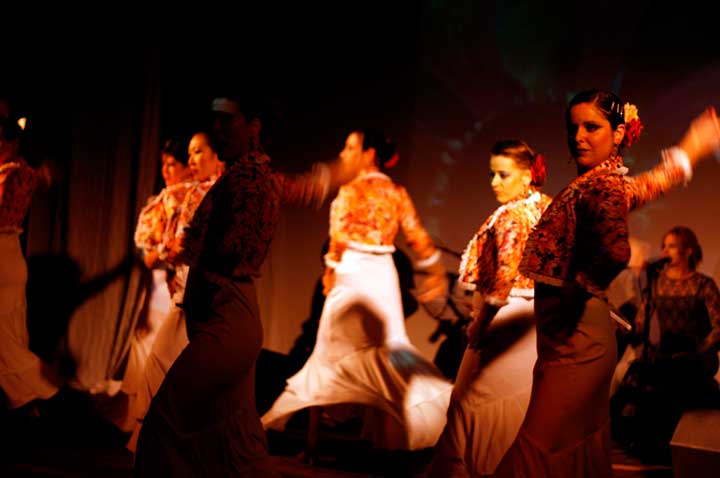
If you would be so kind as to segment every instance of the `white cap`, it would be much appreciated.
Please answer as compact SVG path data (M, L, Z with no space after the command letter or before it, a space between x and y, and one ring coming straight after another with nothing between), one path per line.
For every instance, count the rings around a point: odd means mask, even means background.
M238 114L239 110L238 106L236 102L230 99L224 97L215 98L212 102L212 111L221 112L229 114L234 115Z

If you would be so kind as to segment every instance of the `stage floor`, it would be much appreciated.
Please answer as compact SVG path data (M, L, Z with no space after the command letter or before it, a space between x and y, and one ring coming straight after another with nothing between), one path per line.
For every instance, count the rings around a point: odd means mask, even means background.
M69 395L59 407L57 412L49 417L17 416L0 411L0 477L107 478L132 478L132 455L123 447L128 437L98 413L93 401L78 393ZM311 477L333 478L422 477L431 457L431 450L412 452L384 452L372 449L369 443L359 439L358 426L333 427L321 426L316 461L311 466L303 457L305 442L307 417L301 413L292 418L285 432L268 431L268 440L271 453L281 476L288 478ZM667 466L648 466L625 454L619 447L615 447L612 458L615 478L672 478L672 469Z

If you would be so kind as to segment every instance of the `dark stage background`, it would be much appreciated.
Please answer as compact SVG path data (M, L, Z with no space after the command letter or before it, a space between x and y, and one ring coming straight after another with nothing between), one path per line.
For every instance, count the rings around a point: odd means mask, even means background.
M277 169L292 172L337 155L350 129L367 125L383 127L400 145L401 161L391 175L408 188L426 226L439 243L458 252L496 205L488 184L488 150L497 138L522 137L549 158L548 194L556 194L575 174L567 153L563 118L564 104L577 91L593 87L609 88L637 106L646 131L625 158L632 172L644 171L659 159L659 149L678 141L690 119L710 104L720 107L720 51L716 19L693 1L667 7L649 2L550 6L547 2L433 1L404 6L334 8L326 19L297 7L278 16L254 17L252 25L214 31L211 42L169 41L155 47L117 46L99 40L10 51L0 89L29 119L29 159L52 158L58 166L58 182L34 198L25 239L32 274L47 287L29 299L35 301L36 330L67 330L66 342L76 364L76 384L84 389L115 375L127 347L127 340L138 314L142 276L137 267L128 267L135 218L148 196L159 189L158 148L165 136L186 138L202 124L213 95L239 90L264 101L270 112L266 121L269 152ZM259 286L267 349L289 351L308 313L315 282L322 272L320 251L327 234L328 205L318 211L286 208ZM678 223L694 228L706 252L701 271L720 279L720 204L716 197L720 176L718 161L702 163L689 187L632 214L632 234L651 256L657 254L662 233ZM436 324L421 310L407 321L411 338L429 358L437 346L427 340ZM457 268L457 259L445 257L448 268Z

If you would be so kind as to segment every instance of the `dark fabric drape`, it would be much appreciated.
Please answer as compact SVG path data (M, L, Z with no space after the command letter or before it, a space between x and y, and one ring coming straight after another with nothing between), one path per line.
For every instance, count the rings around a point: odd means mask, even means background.
M146 292L146 273L134 259L132 235L138 213L155 186L158 172L158 147L160 88L159 54L157 50L113 50L74 52L66 67L73 71L72 81L56 85L58 94L67 95L68 115L58 122L69 120L69 145L55 149L56 181L49 190L38 192L31 208L27 234L27 252L30 276L36 285L28 290L29 321L31 337L44 337L33 342L46 358L53 358L76 387L81 389L102 388L105 380L118 377L129 348L129 340L142 313Z

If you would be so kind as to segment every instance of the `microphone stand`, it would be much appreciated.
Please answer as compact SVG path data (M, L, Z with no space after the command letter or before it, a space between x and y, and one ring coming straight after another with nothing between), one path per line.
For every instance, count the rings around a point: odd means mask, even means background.
M656 261L645 267L646 282L645 287L642 292L642 299L645 305L644 310L644 322L645 326L642 333L641 340L643 347L641 358L643 362L647 363L649 351L649 334L651 323L651 319L654 309L653 301L658 277L667 261Z

